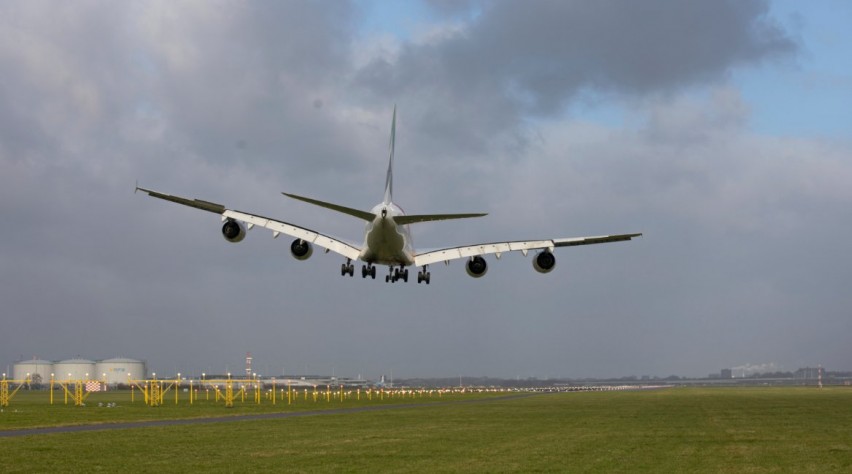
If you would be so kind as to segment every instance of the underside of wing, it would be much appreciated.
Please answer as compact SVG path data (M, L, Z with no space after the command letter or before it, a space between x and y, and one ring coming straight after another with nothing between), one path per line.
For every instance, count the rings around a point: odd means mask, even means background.
M298 226L285 222L265 217L234 210L225 210L222 214L223 218L228 218L247 223L249 227L257 226L262 227L273 231L273 237L283 234L300 239L320 247L344 256L353 260L357 260L361 254L361 249L351 244L336 238L319 233L315 231Z
M586 245L630 240L634 237L642 236L641 232L631 234L625 234L602 236L521 241L488 243L442 249L425 252L415 256L415 266L422 266L442 261L447 261L491 254L495 254L499 258L504 252L519 251L525 253L531 250L539 250L546 249L550 251L557 247Z

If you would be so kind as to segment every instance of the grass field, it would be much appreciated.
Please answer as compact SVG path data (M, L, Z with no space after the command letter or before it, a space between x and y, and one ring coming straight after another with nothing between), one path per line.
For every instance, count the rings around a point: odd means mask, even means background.
M143 470L236 472L257 470L286 472L347 471L449 472L454 471L520 472L541 471L599 472L626 471L691 472L852 472L852 388L672 388L652 391L547 394L507 400L481 396L472 403L455 403L450 400L474 400L461 395L414 407L356 413L321 415L286 419L27 436L0 439L3 472L41 472L61 470L139 471ZM90 399L89 407L49 407L16 398L0 417L0 429L8 429L10 421L30 410L50 412L51 423L174 417L223 415L227 409L217 406L142 407L96 408ZM238 404L233 412L319 408L323 403L293 406ZM33 413L28 421L17 426L45 424ZM360 402L325 403L326 407L354 406ZM396 399L385 403L412 403Z

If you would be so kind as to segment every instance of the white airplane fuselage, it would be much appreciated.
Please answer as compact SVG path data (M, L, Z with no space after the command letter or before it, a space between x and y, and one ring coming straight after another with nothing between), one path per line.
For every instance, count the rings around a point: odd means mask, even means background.
M393 203L380 203L371 210L375 215L373 221L366 224L364 247L359 259L371 264L376 264L409 266L413 264L415 254L408 225L399 225L394 221L394 217L405 216L404 211Z

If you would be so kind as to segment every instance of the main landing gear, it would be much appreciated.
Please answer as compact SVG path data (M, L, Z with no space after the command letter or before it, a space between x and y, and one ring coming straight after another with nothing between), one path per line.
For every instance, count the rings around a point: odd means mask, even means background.
M389 266L389 273L386 277L386 282L395 282L401 279L405 282L409 281L408 280L408 269L401 266L398 268L394 268L393 266Z
M425 281L426 284L428 285L430 282L431 273L427 271L427 266L424 266L421 271L418 272L418 275L417 280L418 284Z
M367 278L367 276L369 276L373 279L375 279L376 275L376 268L370 263L366 265L362 265L362 278Z
M351 259L347 259L347 262L341 265L341 275L346 277L347 273L351 278L354 274L354 266L351 262Z
M385 278L385 282L393 283L401 280L408 283L409 269L401 265L397 267L390 265L388 274ZM376 279L376 267L371 263L367 263L361 267L361 276L365 279L369 277L372 279ZM428 285L430 282L431 274L428 270L428 266L423 266L417 275L417 283L419 284L424 282ZM354 266L351 261L351 259L347 259L347 261L341 265L341 276L349 275L351 278L354 274Z

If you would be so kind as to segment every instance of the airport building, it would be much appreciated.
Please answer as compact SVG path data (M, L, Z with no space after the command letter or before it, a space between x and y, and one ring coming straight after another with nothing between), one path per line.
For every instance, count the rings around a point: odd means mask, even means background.
M807 380L817 380L822 378L823 372L823 367L806 367L798 369L794 374L795 379Z

